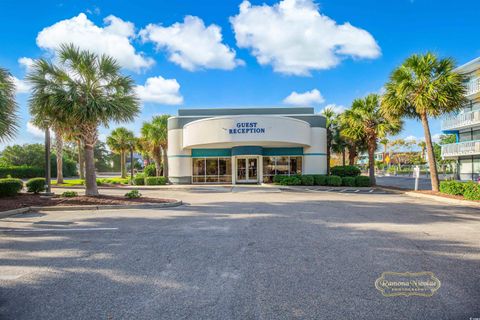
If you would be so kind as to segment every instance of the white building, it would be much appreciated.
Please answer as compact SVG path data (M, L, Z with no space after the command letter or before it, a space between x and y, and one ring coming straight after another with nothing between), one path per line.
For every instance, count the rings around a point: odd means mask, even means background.
M240 109L180 109L177 116L171 117L168 122L168 169L170 182L178 184L203 183L254 183L271 182L274 175L315 174L326 174L326 121L324 117L314 113L314 108L244 108Z
M442 147L442 157L446 159L453 159L457 160L459 176L459 180L477 180L480 172L480 58L476 58L455 70L467 76L467 97L469 100L468 104L457 114L446 118L442 123L442 130L444 133L455 134L457 138L456 143L444 145Z

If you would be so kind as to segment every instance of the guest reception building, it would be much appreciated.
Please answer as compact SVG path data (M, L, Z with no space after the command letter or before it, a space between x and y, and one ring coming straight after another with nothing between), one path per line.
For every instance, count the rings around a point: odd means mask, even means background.
M326 174L326 121L324 117L314 113L314 108L243 108L239 109L180 109L177 116L171 117L168 121L168 162L169 180L173 183L181 184L198 183L225 183L230 184L271 182L274 175L317 174Z

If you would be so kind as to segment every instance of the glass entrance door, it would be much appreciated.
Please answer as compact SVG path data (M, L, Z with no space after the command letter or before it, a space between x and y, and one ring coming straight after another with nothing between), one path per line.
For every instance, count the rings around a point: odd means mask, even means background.
M258 183L258 158L237 158L237 174L236 181L239 183Z

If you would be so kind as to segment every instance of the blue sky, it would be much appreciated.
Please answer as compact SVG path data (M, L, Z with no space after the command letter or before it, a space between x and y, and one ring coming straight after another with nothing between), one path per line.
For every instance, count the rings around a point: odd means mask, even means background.
M319 113L326 105L349 107L353 99L374 92L379 92L393 69L412 53L434 51L440 56L452 56L460 65L480 55L480 33L478 29L479 1L454 1L444 2L421 0L359 1L328 0L313 2L309 0L260 1L243 2L239 0L205 1L182 0L172 1L46 1L3 1L0 15L1 39L0 65L9 69L18 80L19 90L17 97L20 106L22 119L20 133L12 143L41 142L41 135L28 125L29 117L27 107L28 87L22 80L27 72L30 59L52 56L54 48L60 43L68 41L89 49L111 54L121 62L125 73L131 75L139 86L137 90L142 99L142 112L134 123L122 124L138 133L143 121L147 121L155 114L176 114L177 108L312 105ZM400 137L423 137L423 131L418 121L408 120ZM434 119L431 123L432 134L440 133L440 122ZM101 139L108 133L111 129L101 128Z

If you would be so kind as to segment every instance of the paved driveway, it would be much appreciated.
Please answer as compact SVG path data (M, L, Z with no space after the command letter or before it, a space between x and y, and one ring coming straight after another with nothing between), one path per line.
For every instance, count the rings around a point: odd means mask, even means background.
M134 210L34 213L0 220L0 314L2 319L344 319L467 319L480 316L480 214L478 210L456 207L395 194L359 194L275 192L257 192L141 191L145 194L180 198L187 202L186 206L164 210ZM443 285L433 297L384 297L375 289L374 282L385 271L409 272L432 271Z

